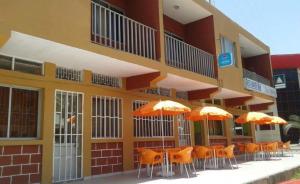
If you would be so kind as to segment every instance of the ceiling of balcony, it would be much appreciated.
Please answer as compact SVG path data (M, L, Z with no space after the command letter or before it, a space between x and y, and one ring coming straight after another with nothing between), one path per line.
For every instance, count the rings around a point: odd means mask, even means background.
M240 44L242 57L246 57L244 58L256 56L269 53L268 52L268 51L262 48L256 44L255 43L244 36L240 34L239 37L239 42Z
M194 80L193 80L183 77L169 73L168 73L166 78L163 80L158 82L157 85L159 87L167 88L171 89L175 89L178 91L189 91L205 89L210 88L216 87L216 86L206 83Z
M156 70L132 63L110 57L74 47L33 36L17 32L12 32L9 39L2 48L0 46L0 53L42 63L46 62L50 62L62 67L79 70L89 70L93 72L116 77L125 77L143 74L148 73L155 72Z
M239 92L231 90L225 88L221 88L218 92L213 95L214 98L219 99L224 99L237 98L242 97L249 96L249 94Z
M163 4L164 14L173 19L183 24L187 24L193 22L197 20L202 19L211 15L211 13L192 0L163 0Z

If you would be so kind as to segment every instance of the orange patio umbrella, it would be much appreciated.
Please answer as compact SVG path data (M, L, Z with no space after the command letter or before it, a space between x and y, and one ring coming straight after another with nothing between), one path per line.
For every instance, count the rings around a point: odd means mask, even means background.
M164 135L163 116L166 115L172 115L172 116L181 114L186 113L191 111L191 109L180 103L168 100L163 100L165 101L152 101L145 105L139 108L133 112L133 115L136 116L160 116L161 118L161 126L162 136L163 150L164 148Z
M257 124L266 124L272 120L272 117L264 113L260 112L247 112L249 113L245 113L241 115L236 119L236 123L240 123L241 124L251 122Z
M199 107L193 110L187 115L187 119L192 121L207 120L221 120L221 121L232 118L234 116L228 112L220 108L212 106L207 106L203 107Z
M278 124L283 125L288 123L288 122L280 117L276 116L272 116L272 120L269 122L266 123L271 124Z
M195 121L206 120L207 126L208 128L208 121L211 120L220 120L222 121L233 118L232 114L220 108L212 106L207 106L203 107L199 107L193 110L187 115L186 119L193 121ZM208 130L208 145L209 143L209 128Z
M151 116L170 115L176 115L189 112L191 111L191 109L180 103L169 100L164 100L166 101L152 101L145 105L139 108L133 112L133 115L136 116Z

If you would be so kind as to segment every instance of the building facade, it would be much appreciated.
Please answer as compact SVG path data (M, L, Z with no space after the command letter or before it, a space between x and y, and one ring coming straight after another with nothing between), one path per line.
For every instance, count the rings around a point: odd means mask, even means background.
M300 80L299 81L300 71L299 72L300 64L300 54L292 54L288 55L271 55L272 60L272 64L274 75L274 80L277 91L278 96L277 100L278 108L278 112L280 116L288 120L290 115L295 115L300 116L300 88L299 84ZM290 140L294 143L299 143L299 130L293 128L289 130L288 135L283 135L282 128L281 129L282 139L285 141Z
M237 116L248 111L265 111L273 114L276 92L272 85L272 75L269 47L242 28L204 0L181 1L177 0L85 0L41 1L29 0L24 1L6 0L0 2L0 106L1 112L0 121L0 154L0 181L11 183L37 182L46 183L70 181L95 176L133 170L137 165L137 147L162 147L160 123L157 117L140 118L132 116L133 110L152 100L168 99L180 102L192 108L204 105L215 105L227 110ZM208 128L205 124L188 122L182 116L174 117L165 116L163 120L167 147L190 145L222 144L227 145L239 142L256 142L255 128L252 124L238 125L231 120L226 122L210 122ZM227 66L219 64L223 56L229 57Z

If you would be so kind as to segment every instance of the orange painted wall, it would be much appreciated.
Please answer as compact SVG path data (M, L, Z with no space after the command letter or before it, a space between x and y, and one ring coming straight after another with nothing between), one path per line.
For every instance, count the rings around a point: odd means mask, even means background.
M254 72L268 79L272 82L272 72L270 69L271 67L270 56L269 54L266 54L262 55L252 57L246 58L245 57L242 61L243 63L243 67L251 71L256 71Z

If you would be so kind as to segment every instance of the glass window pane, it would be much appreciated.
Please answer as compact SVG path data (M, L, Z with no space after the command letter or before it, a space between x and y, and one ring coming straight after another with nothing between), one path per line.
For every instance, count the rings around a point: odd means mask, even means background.
M12 58L10 57L5 56L1 55L0 56L0 69L2 69L11 70L12 68Z
M14 69L15 71L19 71L21 72L33 74L40 75L42 74L42 64L28 61L20 59L15 58L17 59L15 59L15 64Z
M10 137L36 137L37 135L37 131L38 109L38 91L27 90L21 89L17 89L13 88L12 91L11 113L11 118Z
M8 116L9 100L9 88L7 87L0 87L0 137L7 137Z

